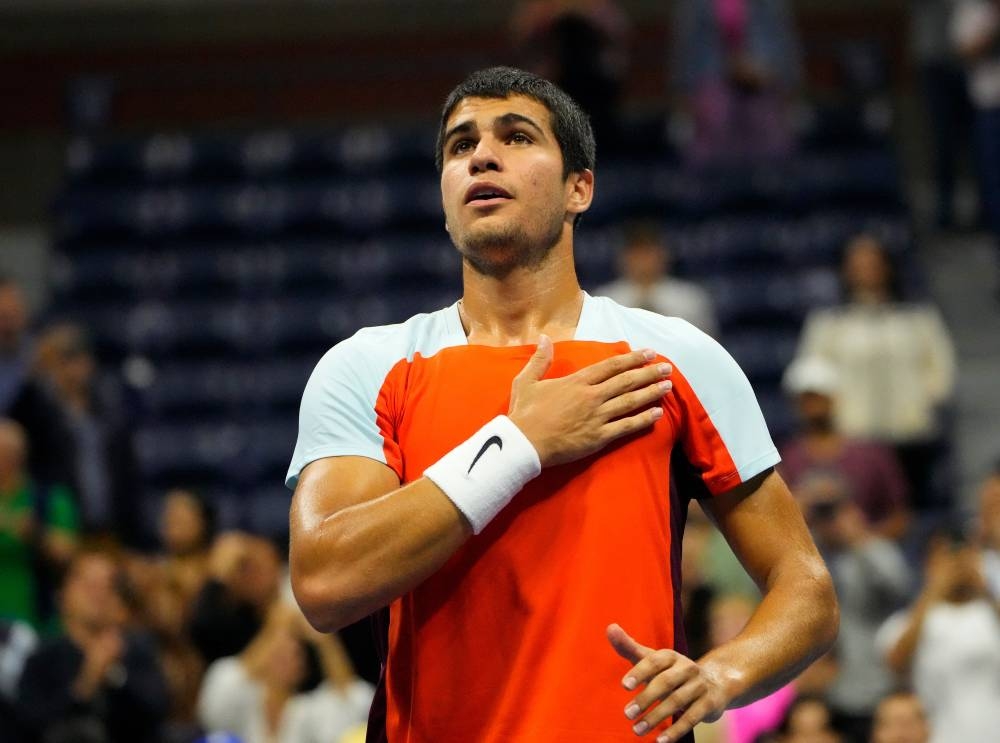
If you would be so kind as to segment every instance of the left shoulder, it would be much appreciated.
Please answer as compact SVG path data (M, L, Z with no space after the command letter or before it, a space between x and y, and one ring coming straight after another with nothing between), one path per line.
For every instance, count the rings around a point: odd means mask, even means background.
M634 347L648 346L666 356L669 349L673 355L692 353L709 353L721 347L715 340L686 320L678 317L665 316L648 310L624 306L607 297L590 297L587 301L591 304L590 325L586 330L609 336L592 340L627 341Z

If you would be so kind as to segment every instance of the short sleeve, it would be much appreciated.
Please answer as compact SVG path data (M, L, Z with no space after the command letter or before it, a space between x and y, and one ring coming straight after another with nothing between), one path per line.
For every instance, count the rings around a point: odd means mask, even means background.
M732 356L716 341L684 320L664 317L641 310L629 310L629 343L634 348L651 347L673 365L673 391L666 398L666 411L676 430L675 456L682 454L690 474L699 479L711 496L721 494L778 464L780 459L749 381Z
M679 443L686 460L698 474L711 495L718 495L750 479L778 463L780 459L749 381L734 359L717 343L706 335L703 341L679 358L674 357L674 396L667 399L674 406L679 424Z
M304 466L318 459L333 456L361 456L373 459L392 467L401 477L402 467L399 449L395 439L392 394L386 383L397 360L387 356L375 341L359 334L334 346L318 363L305 387L300 408L298 436L291 463L286 478L286 485L293 489Z

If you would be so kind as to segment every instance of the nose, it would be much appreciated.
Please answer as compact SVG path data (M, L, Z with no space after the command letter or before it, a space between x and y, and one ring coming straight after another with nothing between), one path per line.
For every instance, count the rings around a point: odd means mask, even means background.
M476 148L469 160L469 172L474 175L480 173L488 171L498 171L502 170L502 163L496 141L487 136L482 136L476 146Z

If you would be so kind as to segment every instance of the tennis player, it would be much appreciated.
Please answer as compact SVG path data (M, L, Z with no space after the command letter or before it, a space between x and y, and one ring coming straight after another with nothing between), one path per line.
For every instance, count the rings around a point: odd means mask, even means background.
M397 325L365 328L326 353L303 392L298 439L286 483L295 490L291 514L291 570L294 593L311 623L329 632L374 613L384 637L385 667L369 724L368 740L395 743L601 743L636 739L687 740L694 725L775 690L831 645L839 618L831 582L790 493L773 467L779 460L752 390L738 366L719 344L684 321L618 305L581 291L574 268L574 228L594 197L594 140L587 118L566 94L545 80L512 68L494 68L474 73L451 92L443 109L437 151L446 228L462 258L464 291L458 303ZM737 638L696 659L686 656L679 585L682 532L689 498L699 498L763 592L763 602Z

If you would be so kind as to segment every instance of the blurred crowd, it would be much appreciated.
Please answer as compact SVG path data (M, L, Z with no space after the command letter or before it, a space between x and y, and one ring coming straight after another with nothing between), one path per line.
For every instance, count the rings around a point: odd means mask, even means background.
M0 743L186 743L223 730L246 743L344 743L361 740L378 670L365 630L322 636L308 626L289 595L286 546L249 533L216 530L214 504L190 489L145 494L135 452L126 388L99 365L85 327L72 323L33 324L20 285L0 277ZM838 646L787 687L698 731L698 741L733 743L940 743L995 740L1000 724L1000 463L983 481L974 514L955 503L948 465L956 360L948 330L934 305L907 294L890 253L875 234L857 234L843 247L841 304L810 312L783 386L798 416L798 434L781 444L781 473L790 484L837 583L843 621ZM789 4L783 0L676 0L675 4L671 99L682 125L673 127L690 162L698 167L784 156L796 147L792 108L804 74ZM954 225L954 191L961 146L974 131L983 220L1000 235L1000 4L992 0L914 0L912 38L934 142L937 222ZM628 60L629 19L613 0L533 0L519 4L511 24L512 40L523 65L557 81L590 111L603 153L625 152L631 144L620 114ZM693 657L742 630L759 595L696 503L691 505L685 543L683 600ZM627 228L618 281L596 290L625 304L685 318L712 336L720 332L711 297L705 289L674 275L670 243L653 223ZM146 528L149 508L157 511L157 529Z

